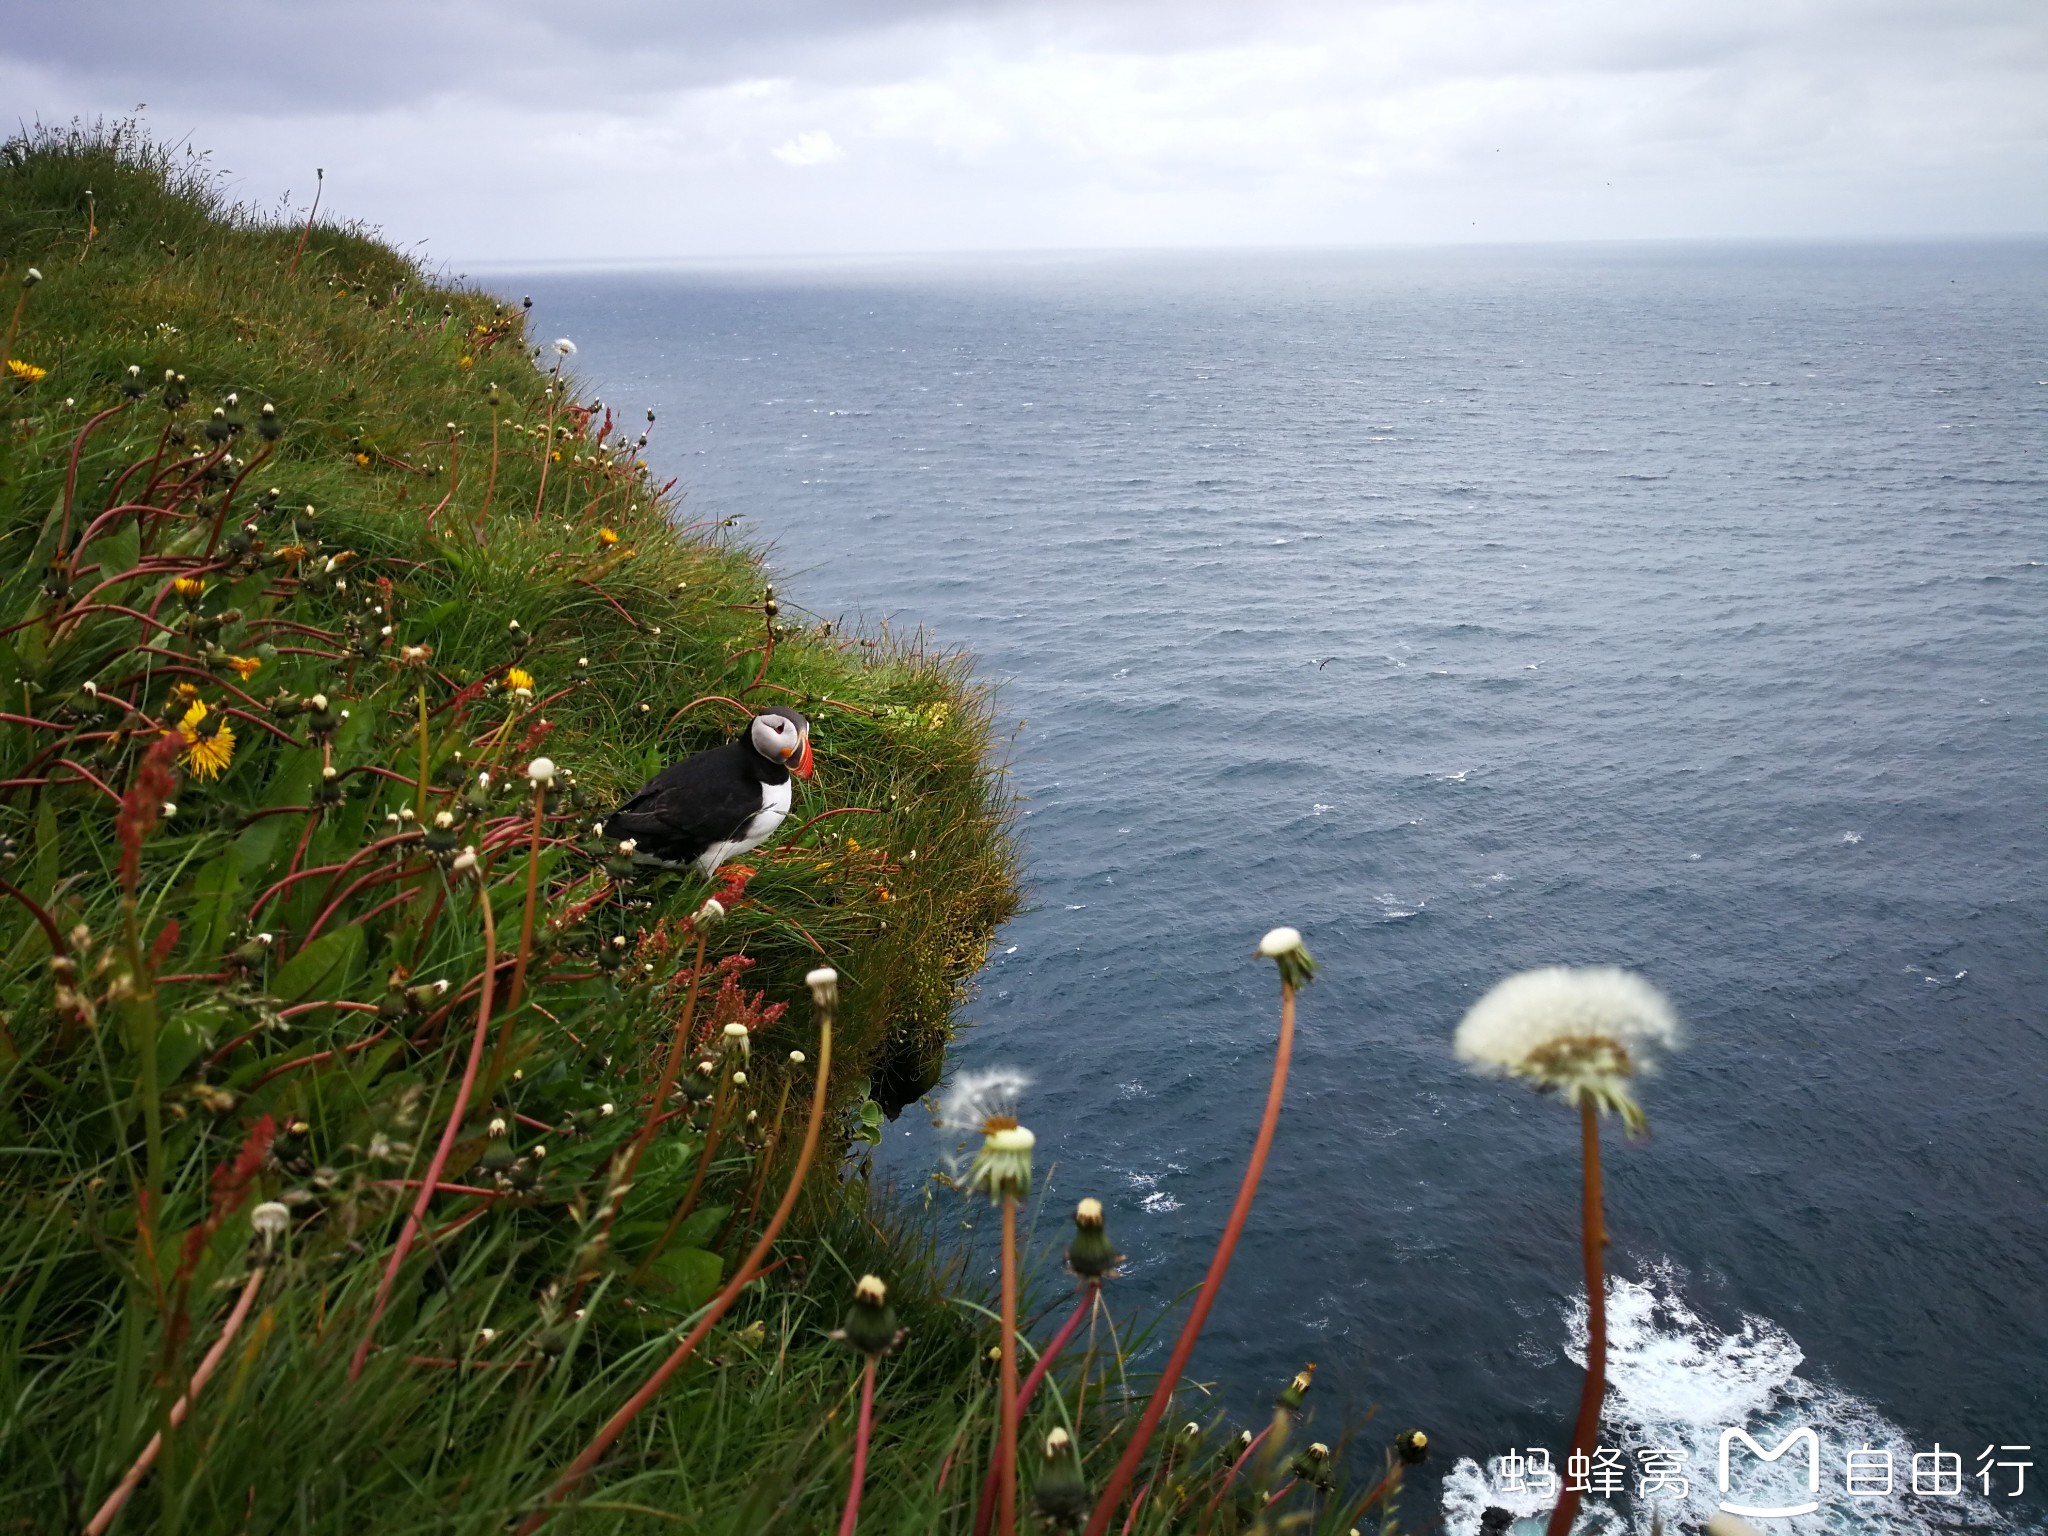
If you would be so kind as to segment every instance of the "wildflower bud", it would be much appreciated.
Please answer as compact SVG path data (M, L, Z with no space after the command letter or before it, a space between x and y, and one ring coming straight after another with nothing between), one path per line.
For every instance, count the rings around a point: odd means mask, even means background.
M1314 1442L1297 1454L1290 1463L1289 1469L1293 1476L1319 1490L1327 1488L1332 1482L1329 1469L1330 1450L1326 1443Z
M853 1303L837 1336L864 1354L879 1358L893 1351L900 1338L894 1308L889 1304L886 1284L876 1275L866 1274L855 1285Z
M450 867L452 872L457 875L465 875L475 870L478 866L478 856L474 845L465 847L453 860Z
M750 1058L750 1036L746 1024L733 1022L724 1026L722 1033L723 1048L728 1055L735 1055L742 1060Z
M624 839L617 844L617 851L622 857L631 858L637 851L637 839Z
M496 1336L496 1330L489 1327L480 1327L477 1332L477 1336L479 1344L489 1344Z
M290 1222L290 1212L287 1206L277 1201L267 1201L255 1206L251 1213L252 1229L265 1239L266 1247L287 1230Z
M446 978L416 985L406 990L405 996L409 1005L417 1012L423 1012L450 990L451 984Z
M799 1067L805 1064L807 1059L805 1053L800 1050L793 1050L789 1053L788 1060L790 1065Z
M532 1148L529 1155L537 1161L544 1160L547 1154L547 1148L545 1144L538 1144Z
M1123 1258L1113 1247L1106 1237L1103 1206L1098 1199L1085 1198L1077 1206L1074 1219L1076 1234L1067 1251L1067 1262L1071 1271L1084 1279L1097 1281L1114 1275Z
M487 1127L487 1134L495 1139L507 1135L508 1126L506 1120L502 1117L493 1117Z
M166 801L161 804L160 812L163 818L168 819L175 817L178 810L177 802Z
M21 285L25 288L31 288L43 281L43 274L36 268L32 266L26 270Z
M1007 1198L1023 1199L1030 1193L1035 1136L1029 1129L1013 1124L987 1133L970 1169L969 1189L985 1192L992 1201Z
M1401 1462L1407 1465L1419 1465L1428 1458L1428 1437L1420 1430L1410 1429L1396 1438L1395 1449Z
M822 1013L829 1013L836 1009L839 1000L838 987L838 973L832 967L819 967L809 972L805 978L812 995L815 1008Z
M748 1083L747 1074L743 1070L732 1073L732 1081L735 1086L744 1087Z
M1033 1489L1034 1503L1054 1526L1071 1530L1088 1512L1089 1495L1071 1439L1066 1430L1056 1426L1046 1434L1039 1473Z
M315 713L326 712L329 708L329 699L324 693L316 693L305 701L309 713Z
M1313 979L1316 967L1304 945L1301 933L1292 927L1279 927L1268 932L1261 941L1258 950L1260 956L1274 960L1279 970L1283 988L1290 992L1296 991Z
M436 813L434 820L434 827L440 830L447 830L453 826L455 818L451 812L444 810Z
M552 784L556 771L554 763L548 757L537 757L528 764L527 774L529 781L537 786L545 787Z
M615 1105L608 1101L599 1106L599 1114L601 1118L610 1118L616 1113Z
M1288 1386L1276 1400L1276 1406L1285 1411L1294 1412L1299 1410L1311 1385L1316 1367L1312 1361L1293 1377Z
M707 928L721 922L726 915L726 910L722 903L714 899L707 899L691 919L693 926L700 928Z

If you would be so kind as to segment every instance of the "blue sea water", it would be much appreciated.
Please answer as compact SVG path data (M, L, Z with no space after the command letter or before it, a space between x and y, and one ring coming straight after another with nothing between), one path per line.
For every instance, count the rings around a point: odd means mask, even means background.
M1273 1163L1194 1372L1241 1415L1312 1359L1322 1423L1377 1405L1377 1426L1431 1431L1447 1530L1475 1530L1489 1460L1514 1447L1563 1449L1579 1384L1575 1125L1555 1104L1460 1071L1448 1046L1460 1013L1496 978L1541 963L1635 966L1673 996L1692 1041L1643 1092L1655 1133L1608 1155L1616 1343L1609 1439L1688 1453L1693 1489L1665 1510L1707 1511L1720 1429L1815 1427L1828 1455L1822 1511L1791 1528L1907 1532L1973 1519L2016 1530L2046 1523L2048 1470L1994 1470L1990 1500L1849 1499L1840 1463L1856 1445L1961 1452L1969 1490L1985 1445L2048 1447L2048 1140L2041 1131L2048 1051L2048 246L2021 243L1911 247L1625 247L1068 258L493 276L498 291L533 294L541 333L574 337L587 388L660 414L648 455L697 518L743 517L789 598L815 612L919 626L978 655L1014 735L1029 908L1003 931L954 1061L1029 1069L1050 1237L1073 1198L1100 1195L1132 1264L1121 1298L1161 1304L1198 1280L1240 1173L1269 1071L1276 986L1252 946L1277 921L1302 927L1318 960ZM908 1185L932 1164L936 1138L913 1111L889 1129L880 1166Z

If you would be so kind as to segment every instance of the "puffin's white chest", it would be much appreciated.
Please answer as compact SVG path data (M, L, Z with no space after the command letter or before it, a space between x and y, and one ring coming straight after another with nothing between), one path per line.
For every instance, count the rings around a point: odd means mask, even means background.
M792 804L793 781L786 778L780 784L764 785L762 793L762 809L748 823L742 834L749 848L773 833L788 813Z
M762 808L741 827L736 837L712 844L697 860L697 867L707 876L713 874L722 863L752 849L773 834L787 815L792 803L793 782L786 778L781 784L762 785Z

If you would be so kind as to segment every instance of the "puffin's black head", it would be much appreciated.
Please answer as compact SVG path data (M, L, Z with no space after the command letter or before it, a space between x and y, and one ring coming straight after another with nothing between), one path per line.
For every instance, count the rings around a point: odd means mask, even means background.
M813 771L808 722L802 715L790 709L778 707L763 712L753 720L749 733L750 744L759 755L770 762L787 768L797 776L808 779Z

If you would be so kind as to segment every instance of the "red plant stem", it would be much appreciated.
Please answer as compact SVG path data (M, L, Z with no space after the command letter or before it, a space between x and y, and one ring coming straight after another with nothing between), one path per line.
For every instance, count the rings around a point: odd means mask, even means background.
M696 1010L708 932L706 926L698 925L696 952L691 971L691 981L684 1008L679 1015L669 1050L643 1125L629 1148L620 1173L613 1183L630 1186L642 1157L664 1115L664 1108L678 1076L683 1053L687 1048ZM608 1233L622 1197L608 1204L605 1229Z
M1127 1536L1132 1531L1140 1509L1156 1484L1157 1476L1156 1471L1154 1476L1134 1499L1121 1529L1122 1536Z
M59 758L56 765L69 768L80 775L83 780L94 785L118 803L123 802L123 796L109 786L97 776L70 759Z
M372 1034L339 1049L327 1050L300 1057L291 1058L267 1070L250 1084L246 1092L251 1094L275 1079L295 1070L365 1049L388 1036L391 1032L388 1026L381 1027Z
M1017 1318L1018 1307L1016 1265L1015 1196L1006 1191L1002 1206L1000 1403L997 1493L1000 1536L1016 1536L1017 1451L1019 1408L1016 1368Z
M127 408L128 401L123 402L99 412L85 424L75 438L69 458L59 539L56 548L56 561L64 561L70 535L73 503L76 485L78 462L86 439L101 422Z
M1150 1440L1166 1410L1225 1275L1253 1201L1278 1122L1291 1055L1295 1008L1295 990L1283 983L1280 1027L1266 1107L1240 1189L1204 1280L1144 1414L1092 1512L1083 1536L1104 1536L1118 1504L1129 1487Z
M1090 1311L1099 1292L1099 1281L1084 1282L1079 1302L1065 1323L1046 1346L1019 1389L1018 1400L1019 1415L1026 1411L1038 1387L1054 1361ZM989 1475L985 1481L975 1520L974 1536L986 1536L992 1512L997 1470L992 1457Z
M520 1525L515 1536L530 1536L545 1523L557 1503L576 1487L635 1418L690 1356L761 1270L761 1265L791 1214L819 1142L828 1095L832 1041L832 1018L829 1011L821 1011L819 1050L814 1093L806 1135L781 1202L753 1249L689 1334L623 1406L612 1417L546 1494L544 1504Z
M266 1266L258 1265L250 1275L224 1325L221 1334L195 1370L185 1389L169 1411L168 1424L173 1429L182 1423L194 1401L219 1364L248 1315L266 1273ZM103 1536L157 1458L163 1446L163 1432L155 1434L85 1528L86 1536Z
M298 265L310 235L324 185L324 169L316 171L316 196L310 208L307 220L295 249L288 271L288 276L295 276Z
M476 1028L461 1084L438 1146L381 1281L365 1331L351 1361L348 1378L352 1382L359 1378L379 1322L401 1267L413 1243L459 1135L489 1033L494 994L496 963L496 938L489 889L479 884L478 899L485 939L484 967Z
M1584 1176L1582 1218L1582 1246L1588 1298L1588 1346L1586 1374L1571 1444L1572 1451L1590 1457L1597 1445L1605 1386L1606 1334L1603 1251L1605 1243L1602 1178L1597 1111L1589 1099L1580 1104ZM1568 1479L1550 1516L1545 1536L1568 1536L1583 1495Z
M388 847L422 836L420 831L409 831L390 835L368 845L339 865L325 865L292 872L263 893L249 911L250 921L274 897L298 881L322 874L333 873L336 879L366 858Z
M1205 1520L1214 1514L1229 1486L1272 1430L1270 1423L1256 1435L1252 1437L1226 1471L1217 1489L1205 1509Z
M595 592L602 598L623 618L630 628L637 630L643 628L625 608L595 583L581 577L573 578L576 583Z
M68 946L52 915L38 902L19 888L4 879L0 879L0 892L12 897L23 904L44 930L54 956L67 958L69 954Z
M368 886L402 879L418 870L401 867L394 870L372 870L360 876L325 906L307 930L296 952L302 952L318 935L327 920L353 895Z
M877 1370L877 1356L870 1354L865 1359L860 1409L858 1418L848 1496L839 1527L839 1536L854 1536L863 1489L872 1426L874 1394Z

